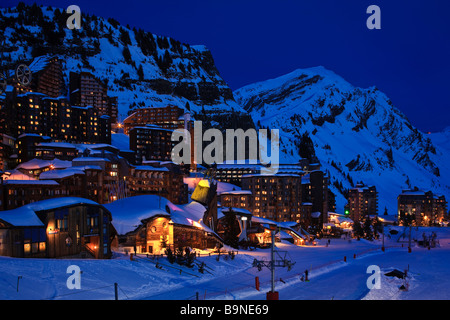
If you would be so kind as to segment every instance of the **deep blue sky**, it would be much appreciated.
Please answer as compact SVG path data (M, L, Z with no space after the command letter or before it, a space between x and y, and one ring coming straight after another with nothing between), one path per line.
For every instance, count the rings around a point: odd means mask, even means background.
M376 86L387 95L402 112L422 131L438 131L450 125L450 102L447 94L450 89L450 0L413 1L395 0L340 0L169 0L110 0L106 1L92 0L43 0L36 3L64 8L72 4L80 6L82 12L114 18L124 25L129 24L160 35L170 36L188 44L205 44L212 52L217 66L222 76L233 90L254 82L276 77L300 68L306 68L321 65L335 72L354 85L364 87ZM366 25L366 8L374 3L381 8L381 30L367 30ZM6 7L18 4L17 0L1 0ZM30 4L36 1L23 1Z

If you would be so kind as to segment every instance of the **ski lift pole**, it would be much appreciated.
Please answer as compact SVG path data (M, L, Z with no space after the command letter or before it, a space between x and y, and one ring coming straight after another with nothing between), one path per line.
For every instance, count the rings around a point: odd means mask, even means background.
M409 239L408 252L411 252L411 231L412 227L410 223L409 230Z
M18 293L19 291L19 280L22 279L22 276L18 276L17 281L17 288L16 289Z
M275 292L275 267L274 248L274 235L275 231L272 231L271 234L271 273L271 291L274 292Z

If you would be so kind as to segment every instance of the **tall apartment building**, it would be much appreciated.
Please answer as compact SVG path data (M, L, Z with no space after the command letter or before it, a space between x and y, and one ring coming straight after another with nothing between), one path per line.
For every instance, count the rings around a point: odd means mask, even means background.
M72 107L67 99L63 97L53 98L41 93L35 92L30 92L18 95L12 92L7 95L7 102L2 110L2 114L5 118L4 132L14 137L17 137L23 134L36 134L50 137L53 141L61 141L83 143L111 143L111 125L108 116L99 116L97 111L91 107L82 108L78 107Z
M99 116L109 116L111 123L116 123L118 114L117 105L117 97L109 97L107 93L107 86L99 79L90 73L86 72L74 73L76 72L70 72L70 82L69 86L70 94L70 100L72 105L82 107L93 107L97 112Z
M277 174L271 175L257 174L242 175L242 190L250 190L253 196L253 200L251 212L256 216L281 222L288 221L293 221L300 222L302 198L301 189L301 176L294 174Z
M349 190L348 201L348 206L350 218L354 221L358 221L367 216L372 215L378 215L378 194L375 186L365 186L361 184L357 184L355 187Z
M190 130L194 127L189 117L185 117L185 110L175 106L169 106L164 107L157 107L141 108L137 110L123 121L124 133L128 135L133 127L138 127L145 126L149 124L156 125L162 128L173 130L186 128Z
M429 226L441 222L447 216L447 203L444 195L434 195L432 191L423 191L416 188L412 190L402 190L402 193L397 197L398 203L398 215L399 223L404 224L405 217L409 214L412 224L419 226Z
M136 196L149 194L158 195L167 199L173 203L178 204L184 204L188 202L188 189L183 179L184 176L180 168L161 165L160 163L156 162L151 165L143 165L131 167L130 174L126 179L130 196Z
M242 179L243 175L254 174L261 174L261 165L257 164L231 164L223 163L221 164L217 164L216 169L216 175L215 177L218 181L230 183L239 186L241 186Z
M130 141L130 149L135 152L136 158L135 163L140 165L143 161L150 160L171 161L171 153L175 143L171 141L172 133L173 131L169 129L165 129L155 125L148 125L141 127L135 127L131 129L129 133Z
M35 58L29 66L32 73L32 82L28 88L32 91L42 93L48 96L55 98L65 95L66 91L63 73L63 61L57 56L46 55Z
M102 177L100 195L98 202L102 204L111 202L129 196L129 191L126 179L130 172L130 167L128 162L117 154L107 151L107 149L99 150L93 154L76 158L72 160L72 167L89 167L93 166L96 168L100 168Z
M317 166L314 166L314 170L310 171L302 177L302 197L303 205L309 207L305 212L310 212L311 216L302 216L303 221L308 221L304 226L314 224L321 230L324 222L327 222L328 212L328 179L324 172L317 169Z
M219 200L221 207L226 208L240 208L244 209L249 210L251 209L253 200L253 196L250 190L231 190L229 191L224 191L218 194Z
M86 107L81 107L73 106L71 109L72 131L72 141L79 141L111 144L111 125L109 116L104 115L100 115L96 109L90 106Z
M188 130L192 138L194 135L194 126L189 113L186 113L183 109L176 106L169 106L156 108L151 107L149 108L142 108L137 110L123 121L124 133L130 136L130 145L135 142L132 142L135 133L132 133L133 129L145 127L151 127L164 129L172 132L178 129L183 129ZM161 150L159 155L153 155L148 154L144 157L148 159L158 159L156 160L164 159L168 160L172 157L165 157L166 150ZM193 170L196 166L194 159L196 143L191 143L191 154L190 165ZM142 156L141 150L139 155L137 155L137 163L140 163ZM154 145L149 148L157 152ZM135 151L135 149L130 149Z
M0 171L4 171L10 168L10 167L14 167L17 163L17 158L12 157L14 152L15 143L15 139L12 137L2 133L0 133Z

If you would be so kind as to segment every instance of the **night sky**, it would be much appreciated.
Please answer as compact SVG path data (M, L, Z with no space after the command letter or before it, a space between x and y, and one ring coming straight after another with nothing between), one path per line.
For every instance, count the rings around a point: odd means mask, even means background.
M36 1L39 4L63 8L75 3L84 12L108 18L113 17L124 25L135 26L159 35L169 36L189 44L203 44L211 50L221 75L233 90L251 83L276 77L300 68L307 68L321 65L333 71L354 85L365 88L375 86L385 93L402 112L422 131L438 131L450 125L450 104L447 94L450 88L450 1L444 0L416 1L390 0L386 1L344 0L301 1L297 0L149 0L108 1L88 0L54 0L50 1ZM381 8L381 30L370 30L366 27L367 7L374 4ZM1 0L3 6L15 6L19 1ZM23 1L30 4L34 1Z

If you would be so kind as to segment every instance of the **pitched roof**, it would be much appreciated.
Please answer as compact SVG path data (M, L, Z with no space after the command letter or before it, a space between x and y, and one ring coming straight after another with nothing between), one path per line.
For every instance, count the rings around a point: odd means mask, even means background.
M52 160L45 160L35 158L31 160L20 164L15 168L20 169L31 170L40 169L52 166L56 169L64 169L72 166L72 162L70 161L61 160L56 158Z
M37 217L36 213L41 211L54 209L69 206L80 204L87 204L100 205L92 200L82 198L74 197L62 197L60 198L56 198L44 200L36 202L11 210L4 211L0 211L0 220L4 221L14 226L44 226L41 220Z

